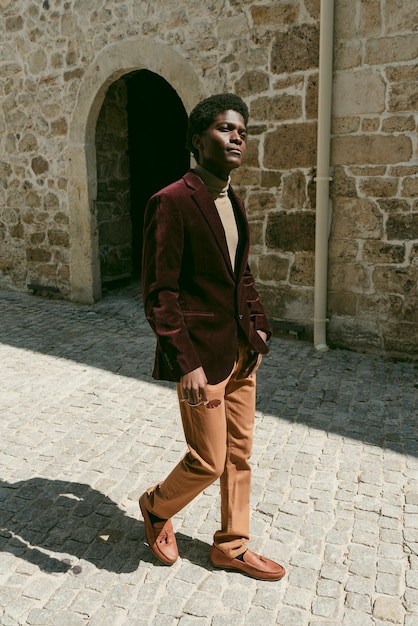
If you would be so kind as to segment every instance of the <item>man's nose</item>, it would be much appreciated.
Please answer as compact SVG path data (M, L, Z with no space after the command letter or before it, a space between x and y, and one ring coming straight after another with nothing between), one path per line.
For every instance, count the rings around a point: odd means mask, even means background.
M243 140L238 131L236 130L231 133L230 140L231 142L241 144Z

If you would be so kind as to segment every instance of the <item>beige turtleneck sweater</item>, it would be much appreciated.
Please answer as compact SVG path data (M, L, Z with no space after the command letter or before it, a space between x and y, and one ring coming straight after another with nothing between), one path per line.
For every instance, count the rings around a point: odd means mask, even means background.
M196 163L194 170L202 180L212 195L225 232L226 239L232 267L235 270L235 260L238 243L238 231L232 204L228 195L228 190L230 182L230 178L226 181L220 179Z

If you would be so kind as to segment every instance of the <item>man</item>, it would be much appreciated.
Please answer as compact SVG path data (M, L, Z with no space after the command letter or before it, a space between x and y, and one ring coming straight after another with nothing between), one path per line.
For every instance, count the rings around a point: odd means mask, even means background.
M157 379L176 381L182 420L188 452L163 482L147 490L139 501L144 520L146 538L154 554L165 564L175 563L178 553L171 518L216 479L220 478L221 504L221 528L215 534L209 557L213 566L238 571L260 580L279 580L286 574L282 566L256 554L246 547L249 536L250 468L248 461L251 453L254 421L256 373L262 355L268 352L266 342L271 330L248 266L249 230L243 203L229 185L230 172L241 165L246 146L248 110L242 99L232 94L219 94L206 99L196 106L190 115L187 142L197 161L197 167L152 197L148 205L145 218L143 261L143 297L146 316L157 337L157 347L153 376Z

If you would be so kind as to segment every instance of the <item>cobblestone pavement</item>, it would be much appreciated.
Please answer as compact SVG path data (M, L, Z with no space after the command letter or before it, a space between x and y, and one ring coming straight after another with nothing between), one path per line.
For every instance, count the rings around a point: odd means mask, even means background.
M216 483L173 519L181 557L173 567L160 566L144 542L144 528L136 501L145 488L161 479L181 456L184 446L173 385L155 383L150 376L154 342L140 306L139 286L109 292L97 305L85 306L0 291L0 625L85 626L121 625L144 626L236 626L240 625L321 626L418 625L418 528L417 365L343 351L316 352L310 344L290 339L275 338L260 370L253 465L252 518L252 548L284 563L289 573L281 582L259 582L238 574L212 569L208 557L212 536L219 523L219 497Z

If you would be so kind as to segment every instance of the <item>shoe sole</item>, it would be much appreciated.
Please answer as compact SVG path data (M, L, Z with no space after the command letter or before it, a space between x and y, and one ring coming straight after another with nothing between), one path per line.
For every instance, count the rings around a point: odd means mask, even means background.
M231 571L232 572L236 572L253 579L263 581L268 581L272 582L281 580L285 576L285 572L278 577L265 577L261 575L252 574L250 573L235 567L224 566L222 565L218 565L211 563L213 568L221 570Z

